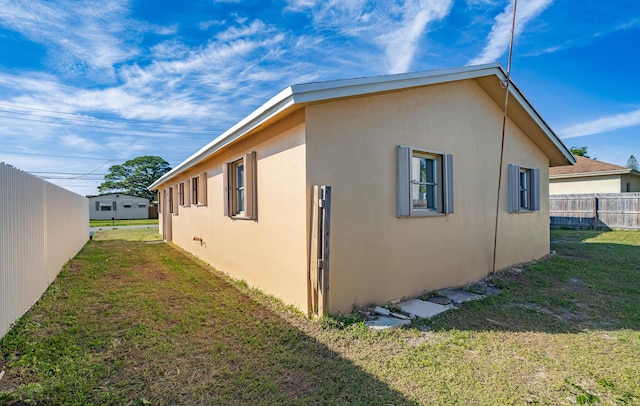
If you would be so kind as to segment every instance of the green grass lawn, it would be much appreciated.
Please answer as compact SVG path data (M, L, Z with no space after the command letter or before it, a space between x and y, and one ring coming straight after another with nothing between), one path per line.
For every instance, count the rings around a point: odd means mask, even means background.
M151 225L158 224L159 220L157 219L132 219L130 220L90 220L90 227L120 226L137 225Z
M231 280L170 244L137 240L158 237L127 234L130 230L117 230L119 234L97 234L67 266L34 308L0 341L0 371L6 372L0 381L0 404L395 404L640 404L640 283L640 232L552 231L552 247L558 254L515 272L499 273L493 282L503 288L502 294L466 304L427 322L416 323L411 329L381 332L370 331L354 317L333 317L314 322L243 284Z

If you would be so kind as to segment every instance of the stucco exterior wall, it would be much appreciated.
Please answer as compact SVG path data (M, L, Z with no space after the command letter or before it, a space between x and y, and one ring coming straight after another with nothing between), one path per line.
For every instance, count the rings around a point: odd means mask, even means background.
M307 312L307 252L305 179L304 111L301 110L276 124L221 151L185 173L179 178L161 186L162 189L207 171L207 206L178 207L178 214L171 217L172 239L174 243L209 263L216 268L280 298L285 302ZM256 151L257 169L257 220L235 220L224 216L224 194L222 168L225 163L233 161L250 151ZM163 201L162 212L168 211L168 203ZM160 231L164 229L164 221L161 213ZM193 239L201 237L202 243Z
M549 179L549 194L575 194L598 193L618 193L626 191L626 183L621 183L620 175L608 175L604 176L592 176L581 178Z
M626 174L628 175L622 175L621 178L621 192L640 192L640 176L636 175ZM627 183L629 183L630 189L631 190L627 190Z
M502 115L502 111L474 81L466 81L311 106L306 109L307 200L313 184L332 185L331 261L329 312L349 312L354 304L386 301L475 280L491 272ZM497 264L499 268L545 256L549 251L548 206L548 159L521 131L509 122L503 167ZM397 166L396 147L400 144L430 151L453 154L455 214L414 218L396 218L396 188ZM509 163L540 169L541 187L541 210L536 212L508 214L508 180L507 167Z

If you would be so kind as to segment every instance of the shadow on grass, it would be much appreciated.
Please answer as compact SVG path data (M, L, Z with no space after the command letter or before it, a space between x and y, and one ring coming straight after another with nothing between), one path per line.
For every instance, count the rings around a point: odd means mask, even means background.
M40 404L121 404L327 404L415 404L402 394L342 357L271 310L266 301L255 298L171 245L118 241L100 241L89 243L68 265L42 299L0 343L0 350L7 372L2 383L17 389L12 396Z
M555 254L544 260L526 266L523 273L507 271L496 274L493 278L494 284L503 289L500 295L490 297L483 300L462 305L460 310L449 312L427 323L435 331L452 329L465 330L531 331L553 333L577 333L588 329L607 330L631 329L640 331L640 308L637 304L637 299L640 295L640 240L640 232L620 232L552 230L551 247Z

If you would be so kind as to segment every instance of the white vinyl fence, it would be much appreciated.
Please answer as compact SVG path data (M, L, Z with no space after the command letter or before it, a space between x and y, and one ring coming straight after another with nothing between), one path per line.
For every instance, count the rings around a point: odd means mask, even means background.
M89 210L88 199L3 163L0 163L0 339L8 330L12 323L23 315L35 303L54 280L64 264L84 246L89 236Z

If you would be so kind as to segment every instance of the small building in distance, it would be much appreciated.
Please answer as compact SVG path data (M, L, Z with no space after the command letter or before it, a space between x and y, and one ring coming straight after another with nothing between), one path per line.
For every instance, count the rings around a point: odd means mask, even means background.
M90 220L96 220L127 219L145 219L149 218L149 200L141 197L119 193L110 193L112 194L94 195L88 195L90 212Z
M568 194L611 193L640 192L640 172L624 167L580 156L576 156L577 162L573 165L567 165L552 167L549 170L549 195Z

